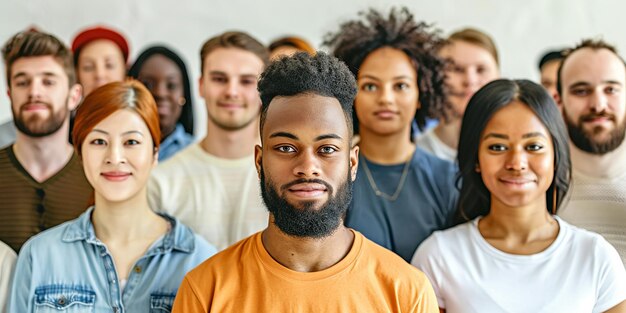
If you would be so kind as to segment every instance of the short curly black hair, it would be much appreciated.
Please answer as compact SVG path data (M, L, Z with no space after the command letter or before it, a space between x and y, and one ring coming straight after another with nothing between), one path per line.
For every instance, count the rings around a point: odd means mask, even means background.
M398 8L392 8L387 18L374 9L359 13L365 20L354 20L342 24L336 33L329 33L325 36L323 44L331 49L333 55L345 62L352 73L357 76L360 67L366 57L373 51L383 47L391 47L402 51L407 54L412 61L417 75L417 85L419 89L419 102L422 106L416 111L415 118L419 128L423 129L427 117L439 118L445 104L445 95L444 74L445 62L438 55L438 51L446 42L441 38L439 30L431 30L431 25L421 22L416 22L413 15L407 8ZM354 127L358 132L358 122L355 117Z
M260 129L262 132L270 102L277 96L292 96L309 93L337 99L341 105L345 116L347 125L352 125L353 103L356 93L356 80L345 64L338 59L323 52L317 52L313 57L305 52L299 52L290 57L281 58L271 63L261 75L258 84L258 88L262 102L260 117ZM349 126L350 136L352 136L352 130Z

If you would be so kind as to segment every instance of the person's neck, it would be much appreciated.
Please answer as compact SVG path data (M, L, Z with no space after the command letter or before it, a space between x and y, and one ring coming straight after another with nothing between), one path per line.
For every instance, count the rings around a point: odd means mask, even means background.
M558 223L555 219L547 210L545 206L546 202L544 196L523 207L510 207L492 200L492 204L489 213L479 221L479 229L484 238L488 240L494 240L502 242L504 246L509 247L514 250L520 247L524 247L529 243L554 239L558 233L559 228Z
M240 159L254 154L254 149L255 145L260 144L260 140L258 128L258 122L253 122L241 129L237 130L226 130L218 126L209 119L207 122L207 135L199 144L205 152L217 157L227 159Z
M613 151L601 155L588 153L578 148L570 140L570 150L572 166L575 171L587 176L597 178L610 178L623 175L626 171L626 141L625 141Z
M415 144L411 142L409 135L410 130L407 132L400 132L389 135L380 135L372 132L366 129L361 128L360 131L359 152L369 160L379 164L398 164L406 162L413 154L415 150Z
M68 141L68 129L66 124L61 129L53 134L43 137L30 137L18 131L16 135L16 140L12 148L17 159L27 172L38 182L43 182L60 171L71 159L73 152L73 148Z
M273 222L270 216L270 222L268 228L262 232L262 241L265 248L269 255L276 261L287 268L299 272L315 272L324 270L331 267L339 262L348 254L352 247L354 240L354 233L340 223L340 225L331 235L321 238L301 238L290 236L282 232Z
M461 125L461 119L456 119L451 121L445 122L443 120L435 127L434 132L438 139L447 146L453 149L458 149L458 145L459 141Z
M167 221L152 211L149 206L147 199L146 188L132 198L122 202L113 202L105 199L96 193L95 200L95 208L91 217L96 237L105 242L117 242L122 243L142 239L154 237L156 233L164 233L167 228Z

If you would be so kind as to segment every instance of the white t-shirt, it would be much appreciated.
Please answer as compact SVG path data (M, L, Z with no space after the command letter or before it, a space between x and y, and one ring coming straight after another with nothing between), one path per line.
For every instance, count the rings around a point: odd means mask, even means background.
M148 187L149 201L152 209L158 212L165 212L175 217L220 250L267 227L269 214L261 198L259 182L252 155L241 159L222 159L206 153L198 143L191 145L157 167L153 172Z
M7 301L9 297L13 273L15 265L17 258L16 254L9 246L2 242L0 242L0 311L5 313Z
M418 248L411 263L423 271L429 277L438 299L439 306L446 309L447 313L463 312L467 313L476 312L531 312L535 313L544 312L582 312L603 312L626 300L626 272L617 252L605 239L596 234L570 225L557 217L561 229L555 241L544 251L531 255L514 255L503 252L490 245L481 235L477 227L479 218L444 231L436 231Z
M437 136L434 131L435 128L432 128L417 137L415 141L416 145L426 151L442 159L447 160L454 163L456 162L457 150L452 148L448 146L440 140Z

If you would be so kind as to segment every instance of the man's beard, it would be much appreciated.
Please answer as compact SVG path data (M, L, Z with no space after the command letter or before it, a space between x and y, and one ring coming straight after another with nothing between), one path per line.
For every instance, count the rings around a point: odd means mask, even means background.
M14 123L17 129L24 134L30 137L44 137L56 133L63 125L69 114L69 110L64 107L60 111L55 112L50 104L45 102L35 102L46 106L51 113L49 117L43 119L39 116L35 115L27 119L23 115L22 109L24 105L20 106L18 113L13 109Z
M619 147L623 142L626 136L626 118L611 131L610 131L608 139L603 141L596 141L593 136L605 130L601 127L595 127L589 131L586 130L582 127L585 121L598 117L607 117L616 122L615 116L604 113L591 113L580 117L577 124L568 117L564 112L563 116L568 130L569 136L573 144L580 149L586 152L594 154L601 155L612 151Z
M321 238L329 236L338 228L348 207L352 197L352 182L349 172L345 182L340 185L336 193L328 183L322 180L316 179L299 179L282 186L281 189L284 190L295 184L306 183L312 183L323 184L327 189L330 198L318 209L313 208L315 202L304 202L302 208L298 208L289 203L286 199L278 195L275 185L271 180L265 176L263 169L261 169L261 181L260 181L262 197L268 209L273 216L275 225L283 232L288 235L296 237Z

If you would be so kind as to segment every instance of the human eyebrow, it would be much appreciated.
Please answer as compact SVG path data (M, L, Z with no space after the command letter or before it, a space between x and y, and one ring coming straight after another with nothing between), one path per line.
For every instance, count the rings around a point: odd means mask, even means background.
M295 140L299 140L300 139L296 136L290 133L286 132L277 132L272 134L268 137L271 138L280 137L284 137Z
M489 133L484 136L483 139L486 139L492 137L502 139L509 139L509 136L502 134L493 133Z
M341 140L342 138L342 137L336 134L325 134L323 135L317 136L315 139L315 141L318 141L328 139L337 139Z
M359 79L363 79L365 78L373 80L380 81L380 79L374 76L365 74L366 75L362 75L357 78Z
M590 86L590 83L586 82L575 82L569 86L569 89L572 89L580 87L585 87Z
M105 134L105 135L109 135L109 133L103 130L93 128L91 132L95 132Z
M130 130L132 131L129 131L122 133L122 135L137 134L143 137L143 133L139 132L141 131L134 130Z
M537 132L532 132L530 133L529 133L522 135L522 138L527 138L538 137L542 137L546 138L546 137L543 133Z

